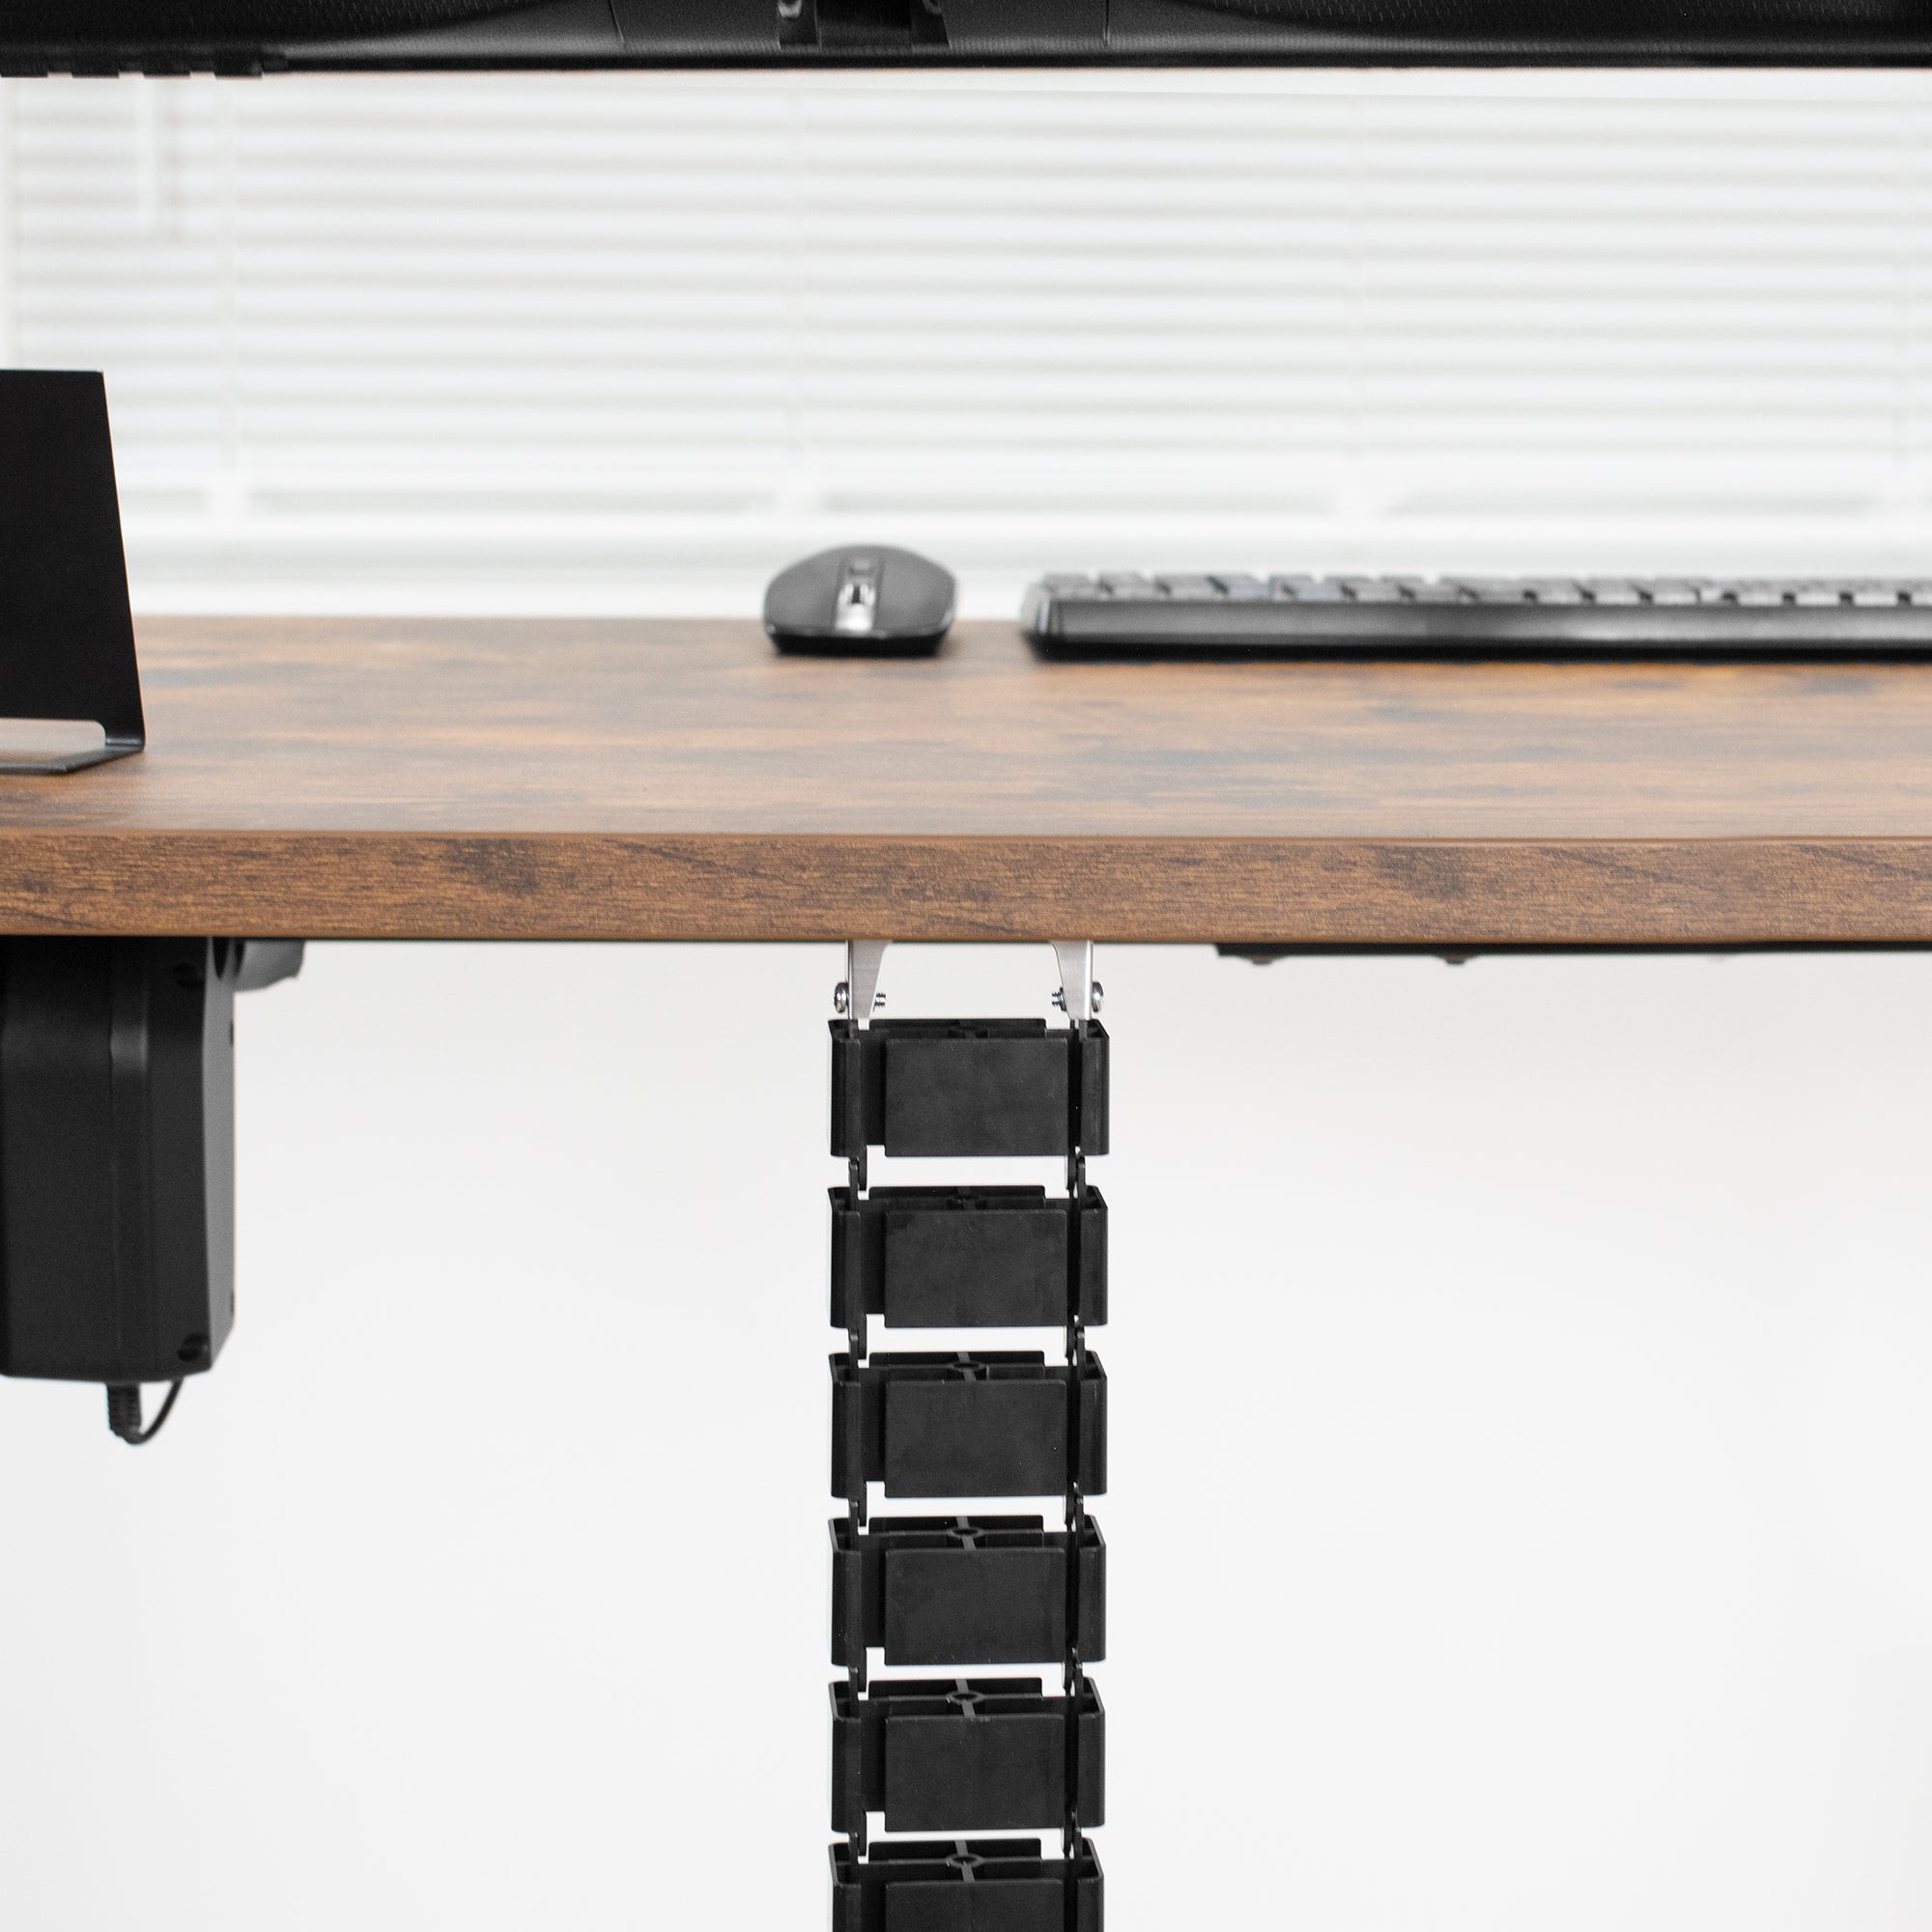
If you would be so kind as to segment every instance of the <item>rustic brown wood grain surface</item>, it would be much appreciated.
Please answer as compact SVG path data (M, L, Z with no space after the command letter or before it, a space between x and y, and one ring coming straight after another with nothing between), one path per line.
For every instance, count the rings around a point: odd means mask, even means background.
M151 748L139 758L62 778L0 777L0 930L336 936L696 939L1045 937L1350 943L1932 941L1932 666L1039 664L1010 625L961 625L939 660L900 663L780 659L751 622L165 619L138 627Z

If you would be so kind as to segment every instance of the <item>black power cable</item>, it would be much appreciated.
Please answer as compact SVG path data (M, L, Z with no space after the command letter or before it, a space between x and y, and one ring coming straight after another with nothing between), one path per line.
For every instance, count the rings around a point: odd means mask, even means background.
M165 1424L181 1393L183 1380L173 1382L152 1424L143 1429L141 1386L137 1384L106 1384L108 1421L111 1432L129 1446L142 1446L153 1440Z

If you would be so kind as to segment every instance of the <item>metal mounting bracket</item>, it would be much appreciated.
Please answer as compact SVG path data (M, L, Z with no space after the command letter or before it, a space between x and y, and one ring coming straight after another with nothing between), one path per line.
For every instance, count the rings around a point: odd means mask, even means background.
M1077 1030L1084 1032L1089 1021L1099 1014L1104 997L1103 988L1094 977L1094 944L1090 941L1054 940L1052 944L1059 969L1060 988L1053 1003L1066 1013Z
M878 985L885 954L892 942L888 940L847 941L845 977L834 990L834 1009L842 1015L849 1016L857 1027L866 1027L875 1009L884 1004Z
M885 1003L879 985L885 956L892 940L856 940L846 942L845 976L834 989L834 1009L862 1029ZM1053 1005L1066 1013L1077 1031L1084 1032L1089 1022L1100 1014L1105 990L1094 977L1094 942L1054 939L1051 943L1058 966L1059 987L1053 996Z

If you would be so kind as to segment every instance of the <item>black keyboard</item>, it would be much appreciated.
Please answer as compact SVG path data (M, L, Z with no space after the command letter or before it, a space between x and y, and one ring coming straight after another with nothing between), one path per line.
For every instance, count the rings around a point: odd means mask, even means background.
M1283 655L1459 657L1535 656L1623 657L1727 656L1875 657L1932 653L1932 581L1729 581L1687 579L1529 579L1113 574L1046 576L1028 592L1022 622L1039 650L1054 655L1183 654L1260 649Z

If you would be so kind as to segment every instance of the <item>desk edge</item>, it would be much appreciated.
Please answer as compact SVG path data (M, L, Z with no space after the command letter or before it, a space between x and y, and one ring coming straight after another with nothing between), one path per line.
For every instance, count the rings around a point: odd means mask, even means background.
M793 941L885 935L909 940L994 941L1073 935L1116 942L1631 945L1932 943L1932 837L1481 839L442 833L436 832L0 830L0 931L14 934L223 933L264 937L526 940Z

